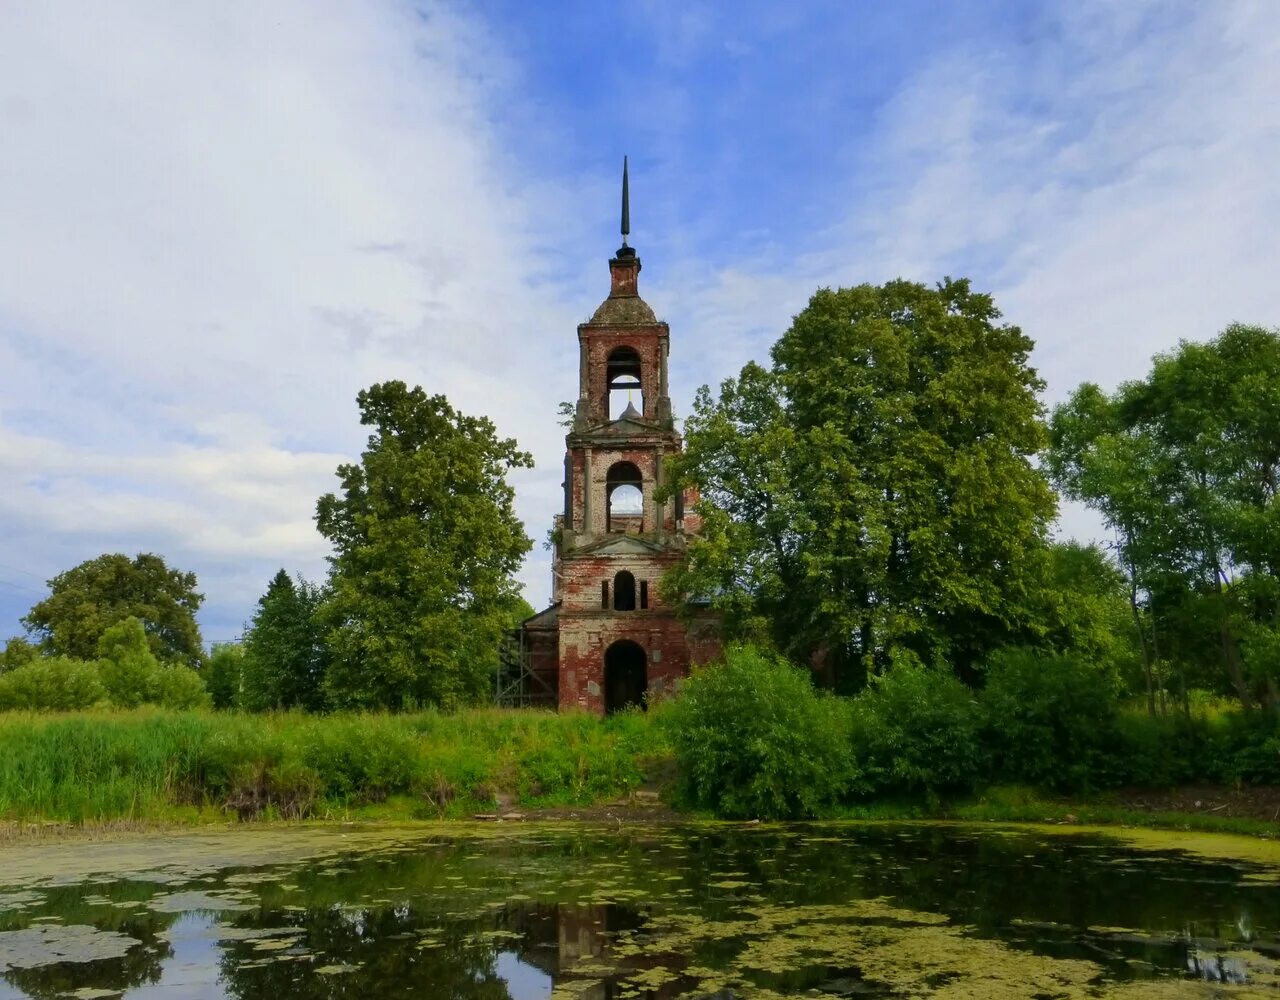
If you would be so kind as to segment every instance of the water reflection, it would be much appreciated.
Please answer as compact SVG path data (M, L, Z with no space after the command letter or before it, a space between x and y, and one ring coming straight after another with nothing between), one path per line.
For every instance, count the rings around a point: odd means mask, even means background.
M409 840L374 851L341 853L303 864L230 868L194 876L162 871L71 885L0 886L0 998L81 996L286 998L425 997L465 1000L545 1000L553 994L596 1000L811 995L924 996L952 985L966 995L993 995L998 986L1063 997L1121 996L1125 984L1164 978L1220 990L1234 986L1280 987L1280 893L1274 884L1249 880L1249 865L1140 852L1100 839L1063 840L968 829L886 826L854 829L806 827L759 830L687 828L624 831L521 832L502 838ZM41 926L68 938L67 951L40 956L20 951ZM112 936L97 953L90 927ZM120 934L134 943L120 954Z

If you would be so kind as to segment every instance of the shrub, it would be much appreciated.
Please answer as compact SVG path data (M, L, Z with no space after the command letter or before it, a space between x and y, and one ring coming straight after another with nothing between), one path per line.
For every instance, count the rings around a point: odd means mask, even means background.
M243 646L238 644L223 644L215 647L203 672L214 709L232 709L240 707L241 703L245 655Z
M986 775L986 754L982 743L983 715L973 692L946 670L928 669L917 664L898 665L874 681L854 703L853 740L861 775L858 789L866 793L883 794L972 790Z
M816 815L833 805L850 787L855 772L850 747L849 705L814 689L806 672L750 645L729 646L721 660L693 672L663 715L679 766L678 794L686 803L731 818L796 818Z
M1280 784L1280 722L1272 715L1257 713L1249 716L1239 712L1228 724L1227 752L1223 755L1221 780L1265 784Z
M104 701L106 694L96 663L75 660L65 657L38 658L0 675L0 710L21 709L61 711L87 708Z
M24 638L20 637L9 638L0 652L0 674L27 664L39 657L39 649Z
M159 669L156 687L157 702L166 708L185 710L208 707L211 701L204 682L196 671L183 665L173 665Z
M300 726L302 739L301 758L304 764L322 777L322 793L326 798L345 803L380 802L391 794L410 792L419 774L420 750L412 732L397 719L383 716L354 716L307 723Z
M127 618L107 629L99 640L98 649L101 660L101 676L109 698L116 706L130 708L159 701L161 680L159 663L151 649L141 622L135 618Z
M1108 676L1073 653L1054 654L1027 647L1012 647L996 652L989 661L983 699L987 716L987 739L994 756L995 769L1002 782L1078 791L1106 782L1107 757L1120 749L1116 729L1116 696Z

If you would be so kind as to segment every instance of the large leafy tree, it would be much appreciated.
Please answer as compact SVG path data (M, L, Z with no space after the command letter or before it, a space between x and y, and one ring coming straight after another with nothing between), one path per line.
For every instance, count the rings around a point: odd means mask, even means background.
M158 659L198 666L203 659L203 648L195 614L204 599L196 590L196 574L169 568L160 556L143 552L132 559L126 555L113 552L82 563L49 581L50 595L35 605L23 620L28 631L40 637L41 644L48 653L90 660L97 655L99 640L110 627L129 618L137 618L144 627L151 650Z
M522 604L514 575L532 544L514 510L514 493L505 476L513 469L532 466L532 458L512 440L499 437L491 420L458 414L443 397L395 380L375 385L357 395L362 423L374 428L360 462L339 466L340 492L321 497L316 511L319 530L333 545L331 595L324 608L331 657L326 688L338 705L402 707L409 703L452 706L481 698L489 689L502 632L513 624Z
M704 529L666 585L671 593L702 596L726 613L729 631L764 632L793 656L828 662L854 681L865 670L880 670L898 656L950 661L964 672L992 647L1033 629L1033 592L1042 578L1047 526L1055 511L1054 495L1032 460L1045 444L1039 378L1027 361L1033 343L1015 326L1001 325L991 297L973 292L967 282L948 280L933 288L909 281L817 292L773 349L771 369L752 364L722 386L718 400L703 388L687 426L687 450L674 464L674 485L701 487Z
M241 699L243 707L253 710L299 708L314 711L324 705L323 683L327 657L323 631L318 612L324 596L322 589L300 577L295 582L282 568L269 583L244 636Z
M1217 658L1218 671L1247 707L1259 692L1279 709L1280 662L1275 654L1280 627L1280 332L1234 324L1209 343L1182 342L1176 351L1155 357L1150 375L1108 394L1086 382L1053 414L1050 469L1063 492L1096 508L1115 530L1120 561L1129 574L1134 614L1143 626L1145 656L1153 686L1163 667L1171 665L1181 685L1207 654Z

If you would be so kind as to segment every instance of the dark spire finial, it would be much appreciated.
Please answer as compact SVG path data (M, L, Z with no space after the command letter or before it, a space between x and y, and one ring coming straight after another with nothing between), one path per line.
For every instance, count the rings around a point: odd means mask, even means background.
M627 158L624 154L624 166L622 184L621 224L622 246L627 248L627 237L630 232L629 209L629 187Z

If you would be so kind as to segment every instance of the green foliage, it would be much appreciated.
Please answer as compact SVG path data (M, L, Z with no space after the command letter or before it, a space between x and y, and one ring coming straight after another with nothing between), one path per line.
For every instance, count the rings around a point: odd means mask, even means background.
M1270 633L1280 626L1280 332L1233 324L1209 343L1182 342L1176 351L1156 357L1147 379L1124 384L1111 395L1086 382L1052 415L1049 469L1062 492L1098 510L1116 532L1119 562L1128 575L1135 619L1141 630L1149 709L1153 710L1171 680L1181 696L1208 666L1247 707L1260 697L1280 713L1280 672L1270 651Z
M1096 776L1103 771L1108 756L1116 750L1115 721L1117 702L1112 678L1074 653L1053 653L1029 647L1013 647L1000 650L988 660L983 701L987 715L987 741L992 750L998 781L1068 790L1083 790L1097 783Z
M100 659L88 661L59 656L37 658L0 676L0 710L23 709L42 711L65 711L83 709L108 702L117 707L130 708L145 704L159 704L176 709L200 708L210 704L204 682L194 670L180 664L162 665L153 654L142 624L136 619L128 618L108 628L99 640Z
M929 669L909 661L895 666L872 682L855 700L853 740L861 773L858 788L865 794L894 796L969 791L986 781L987 757L983 739L984 716L972 691L945 669Z
M106 700L106 694L96 664L58 656L33 659L0 675L0 711L19 709L43 711L63 711L89 708Z
M853 778L848 703L814 689L807 673L775 656L746 644L729 645L721 660L696 670L684 683L678 697L665 710L664 719L679 768L679 793L687 804L730 818L799 818L819 815L833 806L848 789Z
M1137 640L1129 603L1125 576L1108 554L1098 545L1068 541L1052 543L1045 551L1045 578L1034 594L1043 607L1035 615L1045 643L1058 652L1073 652L1118 677L1130 674L1136 669L1138 657Z
M153 654L158 658L198 667L203 659L203 649L195 616L204 597L196 591L196 575L169 569L160 556L144 553L132 558L120 553L106 554L82 563L49 581L50 595L33 607L23 621L28 630L40 636L46 652L87 660L96 656L99 640L107 629L130 616L142 622Z
M299 708L315 712L324 706L324 678L327 656L319 610L325 595L320 588L299 577L296 584L282 568L271 581L258 606L244 639L243 680L243 706L252 710Z
M177 810L193 808L241 817L333 815L377 805L407 817L462 816L495 807L498 795L531 802L586 804L623 795L643 781L642 761L665 748L656 726L643 714L607 721L577 713L488 710L387 715L329 715L178 712L149 708L134 711L40 716L25 714L0 715L0 819L108 820L122 818L165 818Z
M1280 722L1263 714L1216 711L1156 717L1126 709L1116 719L1118 742L1112 753L1102 760L1094 783L1146 787L1167 787L1191 783L1233 783L1280 784Z
M1027 361L1032 342L1015 327L999 324L992 298L971 291L967 282L947 280L935 288L903 281L816 293L774 348L771 370L752 364L722 386L718 401L702 389L686 428L686 453L673 460L669 489L699 486L703 530L665 586L669 596L707 595L726 618L731 635L766 635L798 662L817 657L845 667L854 687L864 671L881 670L903 649L930 663L945 658L962 671L1025 627L1036 611L1028 601L1056 502L1043 475L1031 462L1046 442L1038 397L1043 385Z
M333 544L331 595L323 607L332 659L325 684L336 706L403 708L415 704L451 707L478 700L488 694L501 634L519 619L519 589L514 575L532 544L514 510L514 494L505 477L511 469L529 467L533 459L512 440L499 438L490 420L457 414L444 398L395 381L372 386L358 395L362 423L374 427L360 463L340 466L341 492L322 496L317 507L318 530Z
M0 650L0 674L24 665L33 661L39 656L39 649L34 645L22 637L13 637L6 642L3 650Z
M159 701L161 694L161 665L153 653L143 626L136 618L127 618L105 629L98 642L101 678L111 702L118 707L129 708Z
M186 710L209 707L211 700L203 680L197 672L180 664L162 666L158 673L157 693L156 702L164 707L177 710Z
M213 707L217 709L233 709L242 707L242 695L245 651L241 644L226 643L213 648L203 674Z

